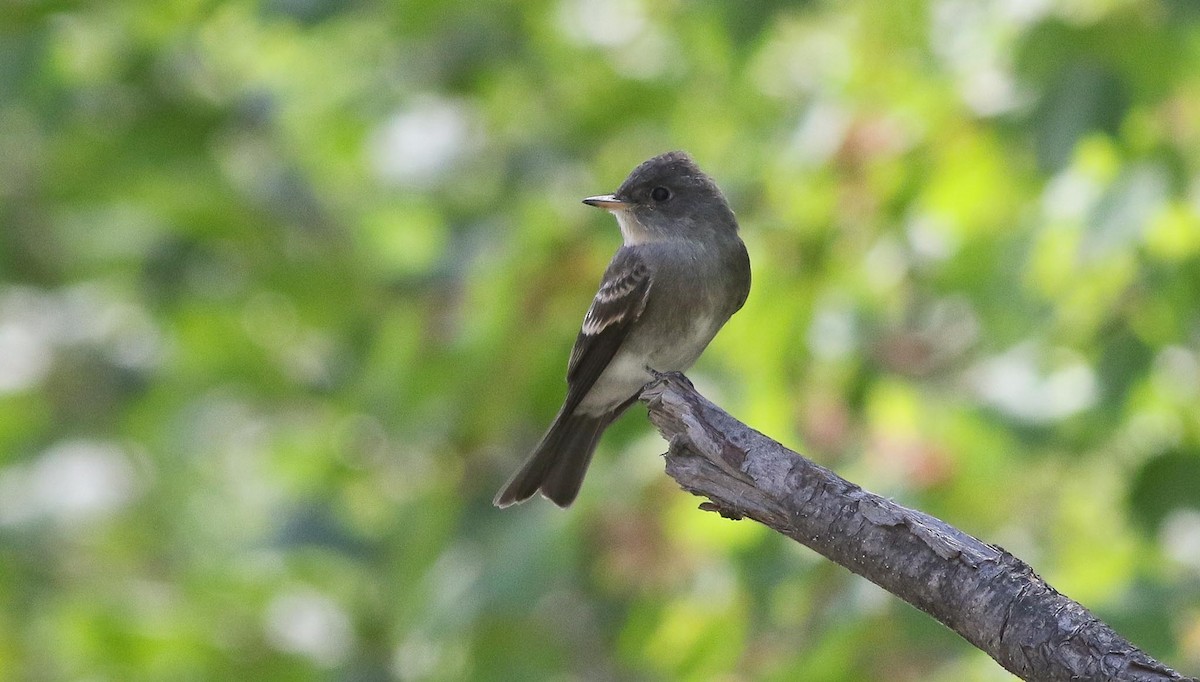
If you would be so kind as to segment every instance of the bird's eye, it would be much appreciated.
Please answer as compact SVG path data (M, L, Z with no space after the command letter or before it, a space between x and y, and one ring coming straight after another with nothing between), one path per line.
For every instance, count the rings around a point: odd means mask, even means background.
M650 194L651 199L657 202L662 202L667 200L671 197L671 193L669 189L662 186L654 187Z

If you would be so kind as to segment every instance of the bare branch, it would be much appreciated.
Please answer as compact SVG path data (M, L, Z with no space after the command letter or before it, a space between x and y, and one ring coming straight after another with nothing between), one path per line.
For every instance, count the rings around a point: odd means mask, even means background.
M1106 680L1139 681L1190 680L1145 654L1076 602L1055 591L1025 563L999 547L985 543L932 516L902 506L864 490L734 419L695 391L683 374L664 374L644 389L641 399L649 406L651 420L670 444L665 470L686 490L711 500L700 506L732 519L751 518L801 543L921 609L994 658L1008 670L1026 680Z

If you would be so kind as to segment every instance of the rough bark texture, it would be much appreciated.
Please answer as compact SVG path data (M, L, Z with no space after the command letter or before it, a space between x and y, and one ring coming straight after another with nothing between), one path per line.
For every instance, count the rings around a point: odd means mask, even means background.
M700 506L732 519L751 518L803 544L928 613L1025 680L1191 680L1155 660L1116 633L1078 603L1057 592L1022 561L997 546L987 544L927 514L907 508L866 491L739 422L697 393L683 374L665 374L644 389L641 399L649 406L651 420L670 444L665 470L686 490L711 500Z

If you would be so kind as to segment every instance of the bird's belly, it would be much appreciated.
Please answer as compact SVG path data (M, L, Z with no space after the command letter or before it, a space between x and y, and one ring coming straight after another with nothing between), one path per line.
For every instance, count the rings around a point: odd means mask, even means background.
M579 405L579 410L589 414L601 414L627 401L639 392L653 377L646 368L662 372L688 370L715 334L711 318L698 318L682 333L670 336L669 341L649 347L636 343L627 343L612 360Z
M703 317L694 319L687 329L672 338L669 342L650 350L647 365L660 372L675 371L683 371L690 368L714 336L716 331L710 317Z

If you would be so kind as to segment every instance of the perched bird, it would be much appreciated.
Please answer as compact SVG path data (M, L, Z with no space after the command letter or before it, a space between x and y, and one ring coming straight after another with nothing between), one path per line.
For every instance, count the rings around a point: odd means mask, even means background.
M531 455L496 496L493 503L501 508L524 501L538 492L562 508L570 505L576 497L601 434L638 396L643 386L653 379L651 372L683 371L690 367L729 317L743 306L750 288L750 265L734 214L717 186L685 152L675 151L653 157L633 170L614 194L585 198L583 203L610 211L616 218L624 239L603 276L600 287L585 315L567 366L567 397L549 429Z

